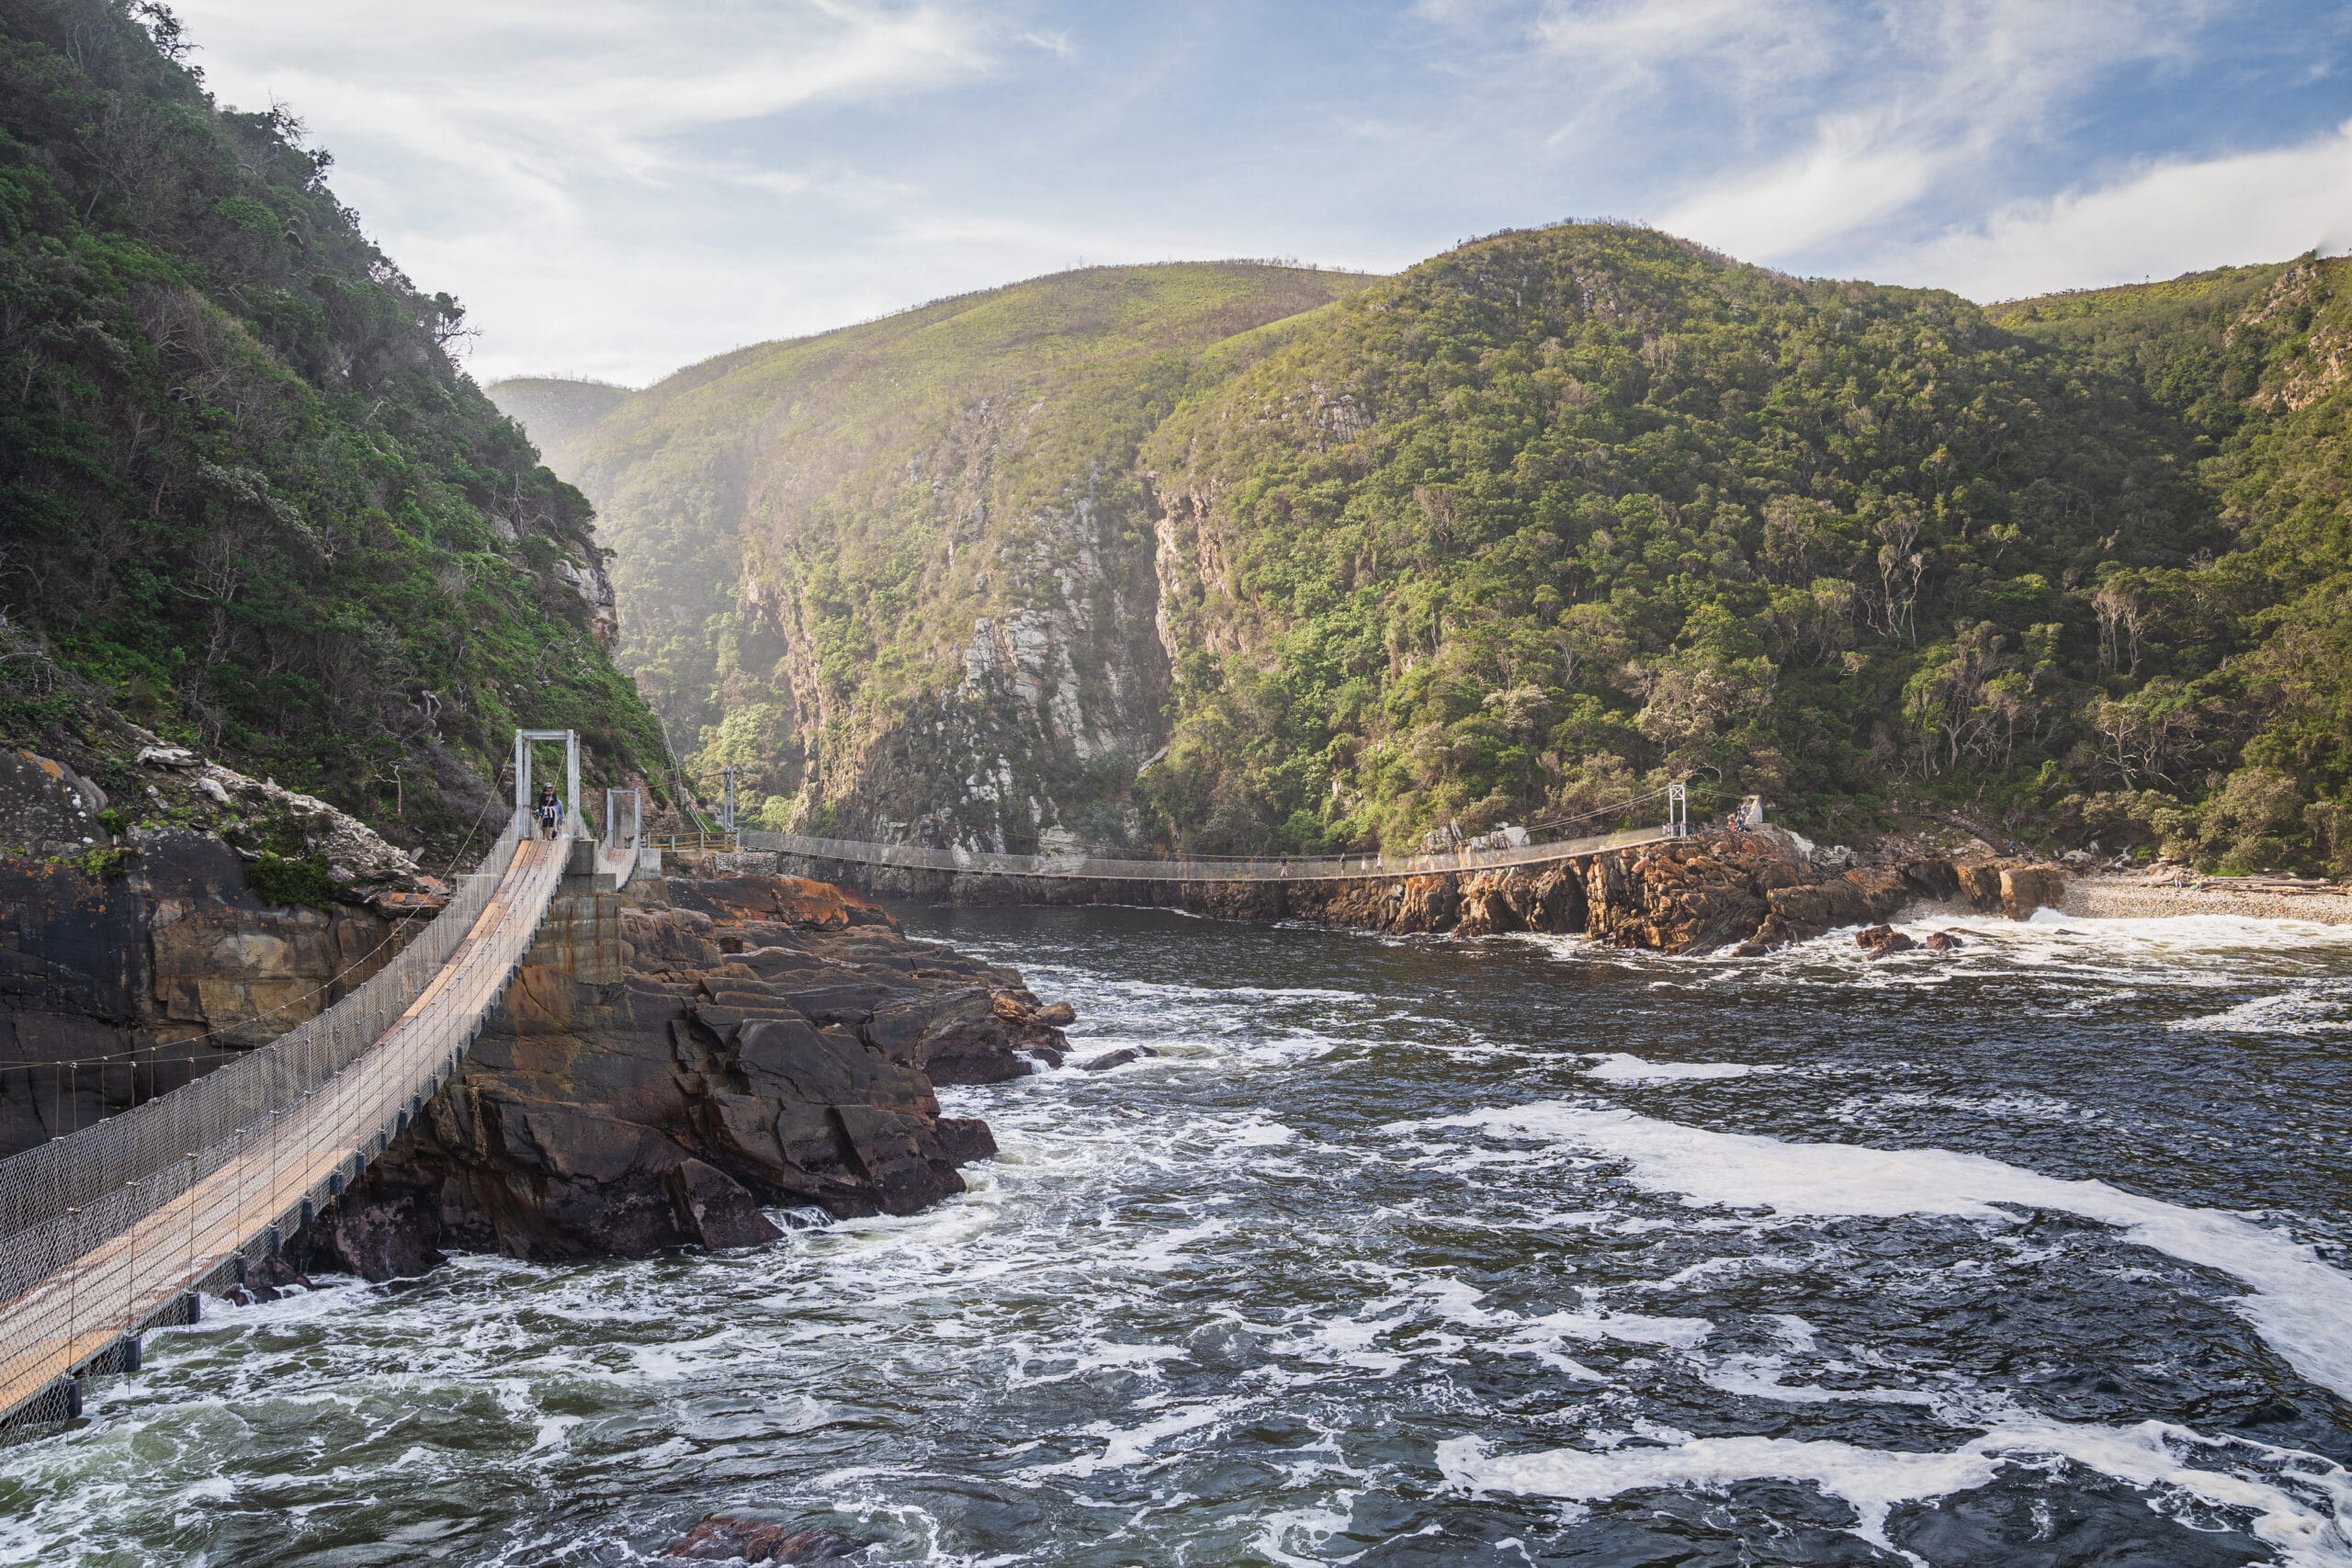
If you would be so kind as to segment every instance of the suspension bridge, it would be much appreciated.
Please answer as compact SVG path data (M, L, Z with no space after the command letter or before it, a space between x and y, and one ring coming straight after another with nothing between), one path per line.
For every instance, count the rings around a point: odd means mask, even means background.
M567 873L616 889L641 863L642 807L634 791L607 791L601 840L581 817L578 737L568 731L517 732L514 807L503 832L435 918L351 994L268 1043L131 1109L0 1161L0 1428L78 1416L85 1377L137 1370L147 1330L195 1321L204 1294L236 1286L355 1182L452 1076L523 962ZM1024 856L750 831L719 840L818 861L997 876L1114 881L1264 882L1386 878L1553 863L1687 834L1682 786L1673 785L1660 826L1582 837L1492 844L1408 856L1125 859L1077 852ZM548 741L564 745L564 819L545 825L533 818L533 747Z
M543 741L564 745L567 804L579 800L578 737L568 731L521 731L516 738L516 798L503 830L437 915L350 995L272 1042L148 1102L0 1162L0 1426L76 1416L86 1375L138 1370L145 1330L195 1320L203 1292L236 1285L380 1155L453 1072L524 959L567 872L617 888L639 866L642 806L631 791L607 791L604 835L594 838L573 803L547 835L531 815L533 747Z
M1323 856L1209 856L1119 857L1080 852L1014 854L913 844L875 842L751 829L730 829L726 841L741 849L825 863L979 876L1081 881L1173 883L1288 883L1389 879L1442 874L1464 874L1559 863L1687 837L1687 789L1679 784L1588 815L1623 818L1646 800L1663 803L1659 824L1603 833L1515 841L1481 841L1411 856L1363 853Z

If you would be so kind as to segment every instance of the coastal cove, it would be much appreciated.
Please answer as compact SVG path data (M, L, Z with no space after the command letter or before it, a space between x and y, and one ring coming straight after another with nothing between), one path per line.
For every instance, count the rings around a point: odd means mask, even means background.
M1128 1065L941 1090L944 1113L986 1119L1001 1154L962 1171L968 1190L917 1215L842 1220L771 1210L787 1234L766 1247L547 1265L466 1256L409 1285L339 1280L152 1337L145 1371L97 1385L91 1425L0 1453L0 1556L115 1563L652 1562L709 1513L743 1510L867 1543L869 1562L1573 1563L1761 1560L1809 1563L2332 1563L2352 1561L2352 939L2324 926L2222 919L2010 920L1936 911L1898 930L1959 932L1960 949L1867 958L1846 930L1758 959L1677 959L1528 934L1473 941L1247 925L1120 908L987 909L896 904L910 936L943 941L1076 1005L1069 1059L1148 1046Z

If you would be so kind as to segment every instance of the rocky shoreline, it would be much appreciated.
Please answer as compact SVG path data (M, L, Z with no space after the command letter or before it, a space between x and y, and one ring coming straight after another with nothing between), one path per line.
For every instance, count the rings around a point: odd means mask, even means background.
M940 1117L934 1085L998 1081L1063 1061L1069 1007L1043 1007L1015 973L904 935L892 915L838 886L778 876L640 877L618 891L571 877L461 1068L382 1156L288 1248L288 1268L339 1268L376 1280L421 1274L450 1251L496 1251L525 1258L636 1256L677 1246L734 1247L775 1238L777 1208L835 1215L911 1213L964 1189L957 1168L995 1151L985 1122ZM357 868L313 902L277 902L262 890L266 860L205 818L131 828L109 814L105 792L75 771L28 752L0 753L0 1157L65 1134L176 1088L310 1019L378 970L446 896L410 859L332 807L171 756L153 759L151 796L210 782L247 812L279 811L291 838Z
M752 873L830 872L875 892L980 904L1116 904L1174 908L1216 918L1261 921L1295 920L1350 929L1477 936L1525 931L1580 935L1607 945L1695 955L1724 951L1751 956L1845 927L1885 921L1914 903L1958 904L2021 919L2062 899L2070 874L2063 865L1994 857L1909 856L1853 867L1820 865L1800 840L1777 829L1760 828L1616 851L1576 862L1506 870L1293 884L1045 881L847 866L754 852L718 858L729 869Z
M566 893L459 1072L304 1240L308 1263L378 1280L419 1275L453 1250L537 1259L644 1255L672 1247L754 1246L781 1235L765 1211L797 1208L831 1216L913 1213L964 1190L958 1168L996 1152L985 1122L940 1116L934 1085L999 1082L1063 1061L1068 1007L1043 1008L1016 974L905 936L888 912L835 886L787 877L650 878L618 894Z

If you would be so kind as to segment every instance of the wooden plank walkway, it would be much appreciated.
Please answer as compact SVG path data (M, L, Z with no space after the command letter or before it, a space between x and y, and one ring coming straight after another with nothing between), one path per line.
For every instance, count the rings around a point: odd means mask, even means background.
M264 1125L246 1128L241 1153L168 1202L83 1253L50 1278L0 1305L0 1421L24 1409L155 1320L171 1315L190 1290L233 1269L236 1257L263 1247L269 1229L298 1214L305 1199L321 1199L337 1173L353 1174L355 1157L377 1154L403 1113L441 1079L497 1001L534 936L563 873L571 841L531 838L521 842L490 901L440 970L379 1040L334 1077Z

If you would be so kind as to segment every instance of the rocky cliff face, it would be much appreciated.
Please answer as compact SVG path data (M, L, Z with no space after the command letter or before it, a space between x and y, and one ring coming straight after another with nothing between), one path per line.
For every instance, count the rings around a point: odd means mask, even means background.
M767 825L1023 850L1069 840L1123 842L1136 830L1125 799L1138 769L1163 745L1170 672L1158 631L1152 521L1159 509L1136 457L1141 443L1181 399L1272 347L1272 328L1354 291L1364 279L1308 269L1222 263L1083 270L954 299L818 337L748 348L687 369L634 395L550 450L553 462L594 498L615 546L623 611L622 657L706 777L722 763L738 766L751 815Z
M313 1261L379 1279L422 1273L447 1250L495 1251L524 1258L638 1256L678 1246L738 1247L778 1235L763 1209L802 1207L834 1215L911 1213L964 1189L956 1168L995 1149L984 1122L940 1117L933 1084L997 1081L1060 1062L1064 1042L1016 975L902 936L888 912L831 886L788 877L657 880L619 894L566 893L461 1071L308 1238Z
M835 1214L910 1212L962 1189L956 1167L993 1150L984 1123L940 1118L933 1084L996 1081L1060 1062L1067 1010L1042 1010L1016 975L902 936L887 911L825 885L775 877L646 878L620 893L566 888L460 1075L301 1246L377 1279L417 1272L446 1249L493 1249L529 1258L641 1253L676 1245L737 1246L775 1235L762 1208L800 1205ZM45 757L0 753L0 831L18 852L0 857L0 1156L74 1130L185 1083L313 1016L377 971L446 891L397 850L323 805L167 750L145 769L164 827L126 828L99 785ZM242 827L266 815L317 852L316 904L272 902L254 888L263 852L238 849Z
M116 782L130 810L109 806L107 791L72 768L30 752L0 752L0 1157L164 1092L311 1018L371 976L398 951L413 918L439 908L447 890L400 851L323 803L204 761L179 749L156 747ZM256 889L254 869L266 863L292 886L272 897Z

